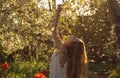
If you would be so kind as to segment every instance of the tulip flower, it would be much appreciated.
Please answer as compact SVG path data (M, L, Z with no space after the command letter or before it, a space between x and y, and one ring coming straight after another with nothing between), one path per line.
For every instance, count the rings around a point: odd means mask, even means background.
M8 68L8 63L6 62L2 64L1 67L2 70L7 70Z
M45 74L41 73L36 73L34 76L34 78L46 78Z

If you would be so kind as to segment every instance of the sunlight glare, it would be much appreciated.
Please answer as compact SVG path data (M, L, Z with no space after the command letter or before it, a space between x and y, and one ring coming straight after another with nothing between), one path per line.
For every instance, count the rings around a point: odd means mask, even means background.
M57 4L62 4L62 0L56 0L56 4L59 5Z

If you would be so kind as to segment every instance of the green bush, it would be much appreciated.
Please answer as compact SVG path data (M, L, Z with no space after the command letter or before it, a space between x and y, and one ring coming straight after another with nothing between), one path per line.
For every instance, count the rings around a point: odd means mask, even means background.
M33 78L35 73L39 73L43 71L44 71L48 72L49 70L49 63L40 61L38 62L34 60L35 61L20 61L10 62L9 64L9 68L7 72L5 72L6 76L5 75L1 75L0 77L4 77L3 78L10 76L8 75L12 75L13 78ZM48 77L48 74L47 75Z

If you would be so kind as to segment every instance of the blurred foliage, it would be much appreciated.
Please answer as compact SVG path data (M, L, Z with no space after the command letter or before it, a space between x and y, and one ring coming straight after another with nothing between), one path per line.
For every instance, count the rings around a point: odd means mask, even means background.
M9 65L9 69L6 71L4 71L0 70L0 75L2 78L6 78L4 77L8 78L10 74L12 77L13 78L29 78L27 77L32 78L33 78L35 73L39 73L45 71L46 72L46 76L50 75L49 74L49 67L48 69L49 65L48 67L49 64L45 62L41 62L43 61L39 62L35 61L37 60L33 60L29 62L28 61L24 61L20 62L22 61L10 62ZM4 75L3 77L3 74L6 74L6 76Z
M0 17L1 15L0 30L0 41L3 48L2 47L2 52L6 53L8 55L18 50L19 49L24 49L24 47L29 46L29 49L27 50L33 50L33 48L36 52L40 52L42 50L47 50L47 46L46 44L50 43L51 36L50 38L49 34L50 34L48 30L46 29L51 18L52 13L48 12L42 7L38 7L36 3L29 0L28 1L16 0L17 1L10 0L4 1L4 0L0 2L1 6L1 10ZM44 49L41 48L45 47L44 48ZM23 2L20 2L21 1ZM47 21L44 21L45 20Z
M56 8L54 8L50 11L49 9L45 7L46 3L45 5L41 4L43 0L35 0L38 2L34 2L34 0L0 0L0 62L10 59L17 61L22 60L32 60L36 59L38 61L37 62L42 60L48 63L50 59L50 57L53 51L53 46L51 32L49 28L53 20ZM114 54L116 45L116 39L114 35L114 32L111 32L112 28L112 21L110 15L108 11L107 4L104 0L88 0L90 1L84 0L66 0L65 4L64 4L60 19L59 28L60 34L63 40L65 40L71 35L75 35L75 36L84 40L86 44L88 56L90 64L95 64L99 63L99 67L94 69L99 69L100 72L105 69L106 72L110 71L110 73L109 77L115 76L119 76L116 73L119 68L119 66L116 67L118 68L112 68L108 70L110 66L113 62L118 62L118 61ZM14 70L18 71L19 75L23 75L23 73L20 74L20 72L26 71L24 72L31 71L27 73L33 73L33 69L29 69L29 67L27 69L27 62L25 63L23 62L24 64L20 66L16 64L12 66L16 66L15 65L18 67L14 67ZM34 66L30 68L35 68L34 71L38 70L38 68L45 68L43 67L39 67L39 65L35 67L34 64L31 63L30 66ZM102 64L107 67L105 68L100 65L100 64L105 63L106 65ZM91 68L89 69L96 67L95 65L94 66L90 66ZM56 5L51 4L51 7ZM107 63L111 63L108 66ZM22 68L26 66L26 69Z

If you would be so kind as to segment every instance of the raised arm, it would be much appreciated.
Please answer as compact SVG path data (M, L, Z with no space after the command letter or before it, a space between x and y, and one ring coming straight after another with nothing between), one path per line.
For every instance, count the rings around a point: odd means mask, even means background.
M54 43L54 47L58 49L62 49L60 47L61 44L62 46L62 41L59 34L58 27L59 20L62 7L61 9L61 5L58 5L58 8L57 8L55 16L52 24L53 24L52 27L53 25L52 29L53 27L52 32Z
M62 5L58 5L58 6L55 17L53 21L53 25L52 23L53 29L52 33L54 42L54 47L57 49L58 53L59 61L61 66L65 66L64 65L67 59L67 55L66 54L67 52L62 42L62 38L61 40L58 29L58 25L61 11L62 9Z

